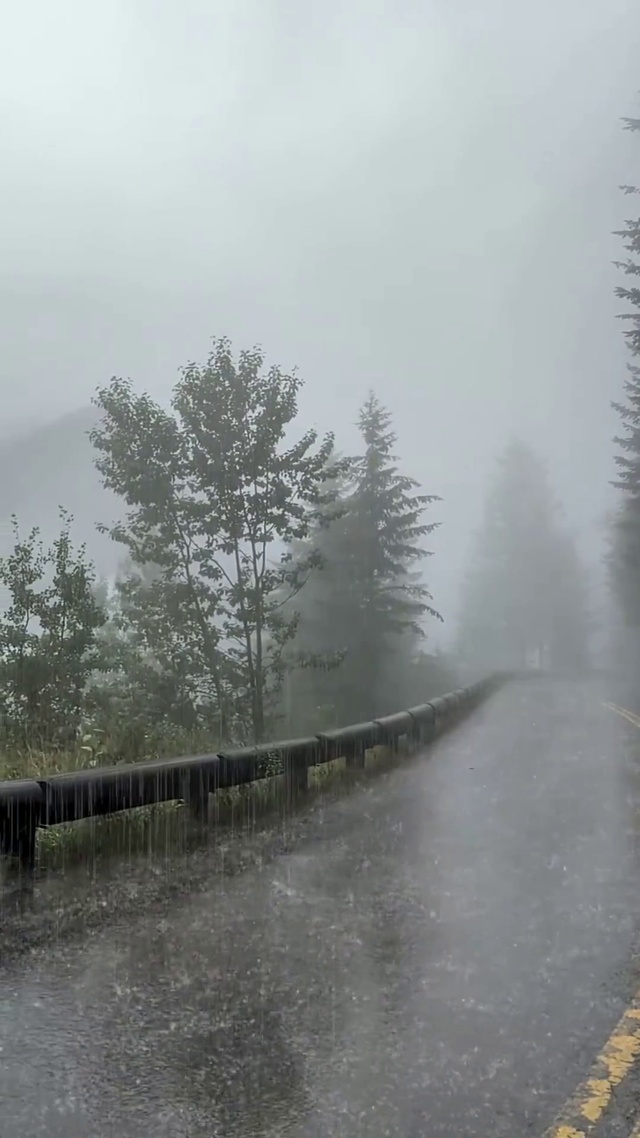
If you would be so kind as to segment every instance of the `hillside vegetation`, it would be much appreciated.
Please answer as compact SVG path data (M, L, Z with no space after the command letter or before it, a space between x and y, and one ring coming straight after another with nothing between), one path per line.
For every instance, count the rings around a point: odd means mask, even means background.
M99 391L92 406L0 449L0 472L21 469L11 490L4 479L1 506L14 520L4 529L0 573L5 608L0 624L1 736L4 774L130 760L280 737L392 712L455 685L449 663L425 650L427 625L439 619L423 576L432 501L398 465L390 414L372 393L360 411L360 453L339 455L332 434L322 438L298 424L299 377L266 365L259 348L233 355L228 341L218 339L204 365L184 368L168 411L117 377Z
M426 582L430 537L439 522L437 497L424 491L401 466L390 412L372 391L360 409L358 452L345 455L332 434L321 437L298 421L299 376L266 364L260 348L234 354L227 339L214 340L205 363L184 368L167 409L118 377L97 391L93 405L0 448L0 503L6 519L0 552L0 751L3 775L127 761L289 737L384 715L426 700L488 670L530 665L580 669L588 663L589 601L584 574L539 460L524 444L513 441L504 452L481 520L464 593L455 663L430 648L429 633L441 619Z

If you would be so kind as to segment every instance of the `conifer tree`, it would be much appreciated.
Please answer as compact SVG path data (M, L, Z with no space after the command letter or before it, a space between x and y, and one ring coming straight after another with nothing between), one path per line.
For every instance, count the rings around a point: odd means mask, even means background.
M315 571L302 599L299 642L304 649L320 653L330 664L312 676L317 698L317 711L334 723L348 722L393 710L394 695L390 683L400 661L417 656L426 618L440 619L420 572L421 564L429 555L423 541L438 525L423 521L424 512L437 496L418 493L418 484L400 471L394 452L396 437L391 424L391 415L371 393L361 409L358 424L364 446L360 455L349 460L338 494L341 515L316 536L323 567Z
M522 669L529 666L575 668L586 664L588 626L586 584L573 541L561 524L559 508L553 496L544 466L530 448L517 439L510 442L500 459L495 478L488 493L482 526L476 536L460 614L458 651L462 661L472 668Z
M627 286L618 286L615 291L618 298L625 302L627 308L619 317L625 323L624 336L630 356L627 379L624 385L624 401L611 404L620 417L622 433L613 440L619 449L615 459L619 474L613 484L621 493L619 508L614 522L612 548L610 563L612 582L627 625L636 630L640 628L640 361L640 288L634 281L640 274L640 216L626 220L622 230L615 234L621 239L628 256L625 261L617 262L617 266L631 280ZM640 130L640 119L626 118L622 120L626 129L636 132ZM640 189L625 184L621 188L626 195L639 194Z

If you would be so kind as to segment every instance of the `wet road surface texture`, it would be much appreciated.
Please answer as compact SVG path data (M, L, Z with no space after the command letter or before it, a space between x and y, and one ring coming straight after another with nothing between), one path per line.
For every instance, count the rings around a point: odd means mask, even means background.
M382 1137L477 1138L541 1134L587 1070L636 986L632 960L640 910L639 731L601 705L616 694L601 681L535 681L511 683L424 754L314 810L304 833L286 854L264 859L233 877L220 872L213 852L207 889L175 898L160 911L142 906L75 941L55 940L47 951L5 961L0 973L0 1133L3 1138L138 1138L142 1135L177 1138L276 1138Z

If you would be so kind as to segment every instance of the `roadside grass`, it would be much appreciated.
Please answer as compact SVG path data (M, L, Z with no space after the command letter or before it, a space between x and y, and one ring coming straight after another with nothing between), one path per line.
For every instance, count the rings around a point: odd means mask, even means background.
M135 855L168 848L175 849L186 843L191 821L181 802L173 801L102 817L86 819L37 831L37 860L40 868L99 861L108 856ZM136 738L134 747L123 746L121 737L96 734L87 735L72 748L55 749L33 746L0 748L0 780L25 779L45 779L53 775L103 767L113 767L151 760L175 757L179 754L215 754L220 746L219 740L204 734L178 738L156 739L149 737Z
M220 740L203 732L164 737L155 737L151 735L140 735L132 739L127 739L114 735L86 734L74 747L62 748L40 747L33 745L20 747L0 745L0 780L13 779L45 778L55 774L71 772L99 767L108 767L191 754L213 754L221 748Z

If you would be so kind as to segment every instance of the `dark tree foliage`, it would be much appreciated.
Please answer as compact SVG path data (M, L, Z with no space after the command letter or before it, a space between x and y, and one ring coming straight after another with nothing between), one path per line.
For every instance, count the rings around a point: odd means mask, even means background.
M74 551L70 536L71 517L61 509L62 530L49 549L44 547L36 527L24 538L20 537L17 520L13 518L14 548L11 554L0 560L0 582L7 591L10 602L0 621L0 687L4 736L21 745L60 746L75 741L81 724L85 694L91 675L99 661L97 634L107 618L95 594L95 573L85 554L84 546Z
M640 626L640 362L640 301L640 288L634 281L640 274L640 216L626 221L622 230L617 232L628 254L628 258L615 264L630 279L629 284L615 288L616 296L626 304L627 310L619 315L625 326L623 334L631 357L628 366L628 377L624 385L625 400L611 404L620 417L622 433L613 439L620 452L614 457L619 473L613 484L621 493L620 507L614 522L610 563L612 581L627 622L636 627ZM640 131L640 119L624 118L624 128L636 132ZM640 189L625 184L621 189L626 194L638 194Z
M337 456L331 434L319 439L313 430L297 431L299 376L268 368L258 347L234 357L227 339L215 340L205 364L184 367L167 407L118 377L97 391L97 412L90 434L94 463L112 500L116 522L97 526L121 552L119 572L99 580L84 547L72 548L69 516L63 512L63 533L46 549L36 528L23 540L14 526L14 549L0 563L0 585L8 599L0 623L0 704L5 746L24 758L36 744L48 762L99 765L274 738L284 730L318 730L392 712L456 686L448 659L424 645L426 622L439 618L422 575L426 540L436 526L423 516L434 500L398 467L390 413L371 394L358 419L362 445L356 457Z
M423 515L436 496L417 493L418 484L400 471L394 454L395 438L389 413L372 393L362 408L358 423L363 443L362 454L349 460L339 492L340 516L317 536L323 566L315 572L302 599L299 644L329 661L326 668L306 676L306 687L314 686L318 714L336 723L390 711L393 698L402 698L392 684L418 655L426 618L442 619L431 604L431 595L419 572L421 562L429 556L423 541L438 525L423 521Z
M96 397L105 418L92 435L105 485L124 499L130 508L125 523L111 527L111 536L126 547L135 571L121 587L127 620L144 651L156 661L161 675L181 679L184 690L191 689L191 705L217 724L224 737L232 733L263 740L271 705L281 686L288 644L295 634L296 614L283 612L283 594L293 597L302 588L317 556L312 548L305 559L294 561L286 547L293 541L304 541L331 503L330 478L334 436L328 435L318 444L316 431L308 430L295 442L285 439L296 417L301 378L274 367L265 372L262 350L243 351L235 361L228 340L219 339L204 365L188 364L174 389L171 411L164 411L146 395L136 395L129 384L117 378ZM139 571L151 562L158 568L154 582L141 588Z

